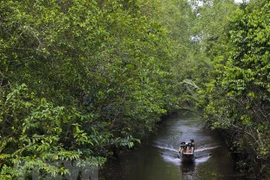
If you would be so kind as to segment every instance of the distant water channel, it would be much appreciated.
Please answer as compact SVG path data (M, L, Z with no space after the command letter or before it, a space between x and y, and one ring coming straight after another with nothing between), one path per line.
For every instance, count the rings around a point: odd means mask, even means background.
M178 113L177 117L171 118L163 122L157 133L151 136L145 145L128 153L120 155L119 160L110 161L103 170L103 175L101 175L99 179L114 180L238 180L237 175L233 170L233 163L228 149L217 134L206 129L205 129L198 116L190 113ZM180 159L177 156L177 150L181 141L188 141L194 138L196 147L196 158L194 163L182 163Z

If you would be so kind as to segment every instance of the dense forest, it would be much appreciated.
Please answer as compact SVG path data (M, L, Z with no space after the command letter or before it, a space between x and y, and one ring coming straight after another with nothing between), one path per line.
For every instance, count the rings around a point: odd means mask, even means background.
M261 178L270 176L270 118L270 3L266 0L250 0L236 5L233 0L119 0L34 0L17 1L13 0L1 0L0 5L0 74L0 179L14 179L31 177L33 171L37 171L43 177L49 175L53 177L68 174L68 170L61 164L52 162L76 162L80 165L102 166L109 157L117 155L117 151L131 148L139 144L150 133L156 130L157 124L163 117L179 109L196 111L201 114L203 120L210 129L216 129L223 133L236 158L238 170L248 176L258 174Z

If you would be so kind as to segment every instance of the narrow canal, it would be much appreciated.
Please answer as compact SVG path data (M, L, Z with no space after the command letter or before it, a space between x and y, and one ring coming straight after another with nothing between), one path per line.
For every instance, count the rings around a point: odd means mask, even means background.
M190 113L179 113L177 117L171 118L163 122L156 134L152 135L145 145L129 153L123 154L118 158L120 159L110 162L103 170L103 175L99 179L118 180L205 180L227 180L238 179L233 170L233 163L228 149L219 136L215 133L205 129L198 116ZM182 163L180 159L177 156L177 152L180 142L189 140L194 138L196 147L196 158L194 163Z

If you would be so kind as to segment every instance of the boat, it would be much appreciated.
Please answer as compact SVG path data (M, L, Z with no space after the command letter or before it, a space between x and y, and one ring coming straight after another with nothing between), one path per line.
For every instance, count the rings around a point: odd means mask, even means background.
M182 142L180 143L180 147L178 153L178 157L183 161L193 161L195 158L195 149L194 140L190 140L192 141L190 143Z

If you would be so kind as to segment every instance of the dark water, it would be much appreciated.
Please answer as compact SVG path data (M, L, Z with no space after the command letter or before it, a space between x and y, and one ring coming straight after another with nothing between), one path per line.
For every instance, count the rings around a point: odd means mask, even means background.
M149 141L143 146L129 153L121 155L119 159L108 163L108 164L103 170L103 174L99 179L118 180L205 180L227 180L238 179L233 170L233 163L228 149L217 134L204 128L199 119L200 118L190 113L188 114L179 114L176 118L172 118L163 123L157 133L151 137ZM182 163L180 159L177 156L177 152L180 142L189 140L194 138L196 147L196 160L192 163Z

